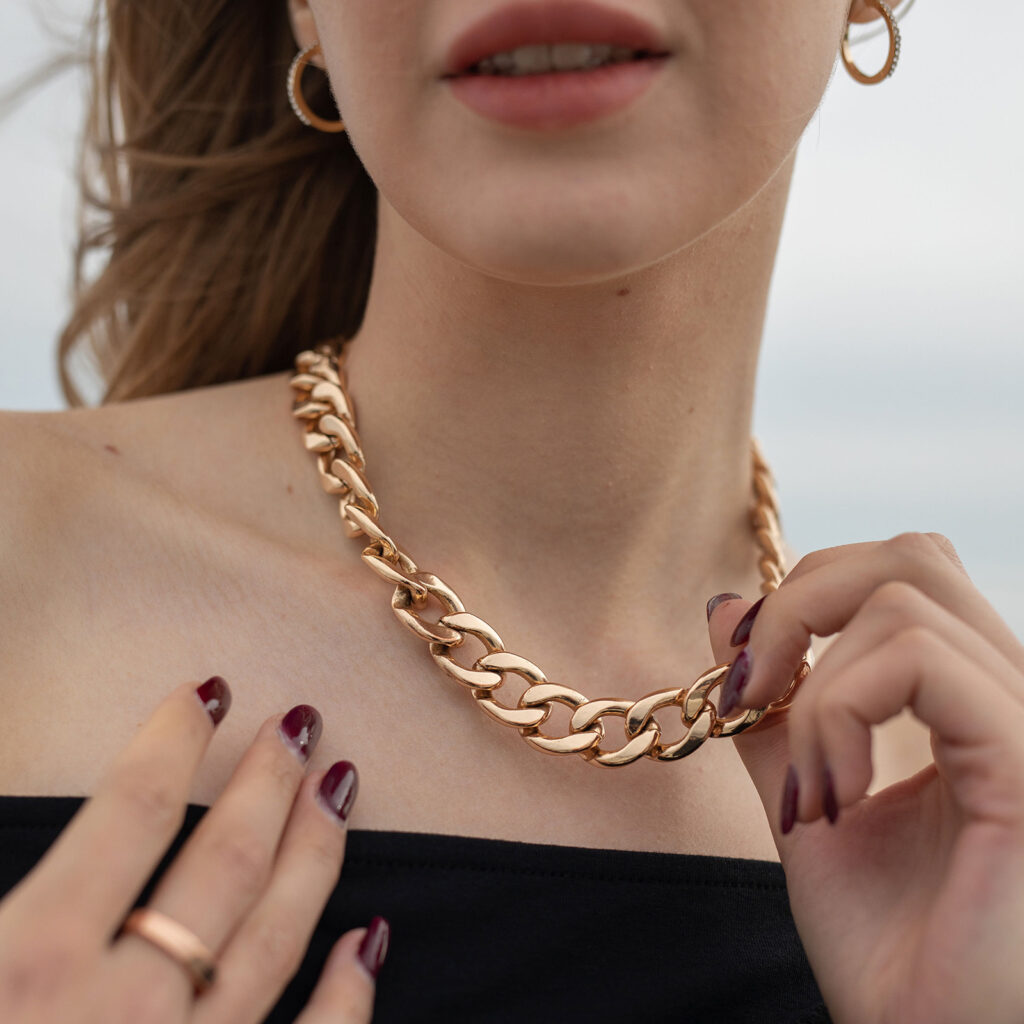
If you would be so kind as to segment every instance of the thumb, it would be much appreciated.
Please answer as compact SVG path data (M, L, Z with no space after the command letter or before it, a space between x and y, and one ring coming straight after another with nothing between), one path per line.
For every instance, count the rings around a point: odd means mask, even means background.
M789 759L788 732L786 725L787 712L781 711L767 716L755 725L733 737L736 748L756 788L767 815L777 846L789 837L781 837L778 813ZM749 612L758 613L761 598L751 602L732 592L712 597L708 604L710 610L708 622L710 642L716 665L733 664L746 646L745 640L736 646L731 645L734 632L743 620L750 626ZM727 706L729 685L724 681L718 692L719 717L736 718L749 709L740 694L734 707L723 716L722 712ZM731 681L742 675L742 664ZM740 636L750 631L741 629Z
M716 663L732 662L743 646L734 647L730 646L730 638L737 625L754 603L745 599L740 595L732 592L715 595L708 601L708 624L713 655Z

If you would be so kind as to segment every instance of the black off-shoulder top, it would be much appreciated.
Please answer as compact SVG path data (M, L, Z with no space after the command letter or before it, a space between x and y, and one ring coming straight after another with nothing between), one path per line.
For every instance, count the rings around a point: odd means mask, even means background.
M354 829L349 832L342 875L322 914L304 960L267 1019L272 1024L290 1024L305 1006L333 942L344 932L381 913L391 924L391 946L379 977L374 1021L378 1024L432 1022L498 1024L585 1022L704 1024L831 1024L795 928L781 865L771 861L539 844L452 835ZM0 796L0 897L29 872L87 798L80 796ZM189 803L184 825L135 903L145 905L161 875L208 808Z

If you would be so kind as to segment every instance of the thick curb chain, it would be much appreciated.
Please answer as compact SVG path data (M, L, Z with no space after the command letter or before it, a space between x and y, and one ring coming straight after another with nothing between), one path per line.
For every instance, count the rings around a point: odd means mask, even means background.
M471 695L481 709L500 724L516 728L531 747L550 754L576 754L597 765L616 768L646 757L659 761L676 761L692 753L709 738L736 736L773 713L789 708L795 691L814 664L810 649L781 699L728 720L719 717L709 694L723 679L731 663L716 665L687 687L655 691L635 701L623 699L590 699L573 688L549 681L539 666L507 650L492 626L468 610L453 589L436 576L421 569L380 526L378 504L365 474L366 462L356 429L354 410L336 350L326 343L296 356L297 373L289 381L296 394L292 415L305 423L304 446L316 456L320 482L327 494L339 495L341 519L349 536L368 538L361 557L377 575L395 586L391 603L398 620L429 645L430 654L441 669ZM751 439L755 504L750 515L761 553L762 594L775 590L786 574L773 480L755 439ZM681 739L663 743L656 711L677 707L686 733ZM623 717L627 741L618 749L603 749L604 717L610 715ZM549 735L540 731L558 703L571 710L567 735ZM500 691L508 675L518 676L529 684L514 704L503 703ZM470 636L482 644L486 652L468 665L456 660L456 654ZM443 612L434 621L423 615L431 601Z

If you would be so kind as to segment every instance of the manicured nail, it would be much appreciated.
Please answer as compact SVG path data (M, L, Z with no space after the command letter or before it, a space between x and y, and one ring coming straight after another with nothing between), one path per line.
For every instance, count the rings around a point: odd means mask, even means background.
M721 687L721 705L718 709L718 717L725 717L736 705L748 681L753 658L746 647L737 656L727 672Z
M708 622L716 607L724 601L741 598L740 594L727 592L714 595L707 603L707 616Z
M355 766L351 762L343 760L335 763L328 769L321 781L318 792L322 804L335 815L343 823L347 820L358 790L358 776Z
M837 800L834 789L834 780L829 766L827 764L824 769L824 785L823 810L831 824L835 824L839 814L839 810Z
M370 923L358 950L358 957L372 977L376 979L388 951L390 934L390 927L388 922L383 916L375 916Z
M306 704L301 704L292 708L282 719L279 726L279 732L288 745L295 751L304 763L308 760L322 733L322 718L315 708Z
M730 640L730 646L737 646L747 641L755 618L761 607L764 600L767 595L763 595L750 607L737 624Z
M793 765L789 764L787 771L782 801L781 816L781 830L783 834L788 834L792 829L796 819L799 791L797 775Z
M224 718L231 705L231 693L227 683L222 677L214 675L196 689L196 693L215 726Z

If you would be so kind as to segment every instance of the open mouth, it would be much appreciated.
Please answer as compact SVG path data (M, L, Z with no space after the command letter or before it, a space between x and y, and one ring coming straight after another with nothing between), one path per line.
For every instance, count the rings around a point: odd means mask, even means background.
M614 64L633 63L669 56L668 40L657 26L629 11L588 0L551 0L526 3L514 0L508 6L498 9L466 27L449 45L442 70L442 78L455 78L472 75L517 76L586 71Z
M587 0L532 0L528 3L516 0L468 26L448 47L441 75L452 96L479 115L520 128L544 131L558 130L604 117L630 105L649 89L671 57L669 38L655 25L632 12Z
M513 77L561 72L579 72L619 64L668 57L667 51L661 53L619 45L565 42L554 44L530 44L490 55L469 66L459 73L444 77L457 77L464 75L488 75Z

